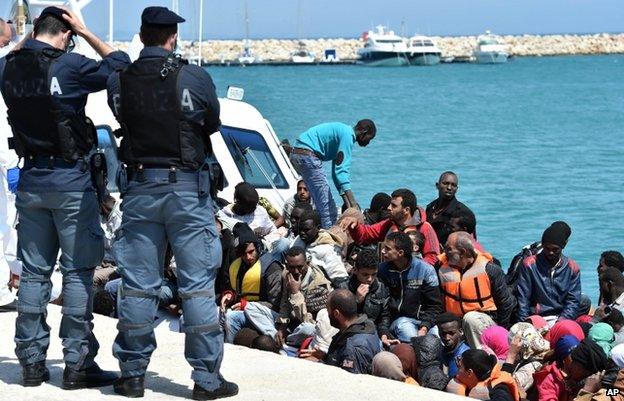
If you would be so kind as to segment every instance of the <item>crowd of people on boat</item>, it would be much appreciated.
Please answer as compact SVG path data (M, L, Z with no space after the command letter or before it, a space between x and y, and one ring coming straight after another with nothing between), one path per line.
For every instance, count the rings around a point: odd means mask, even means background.
M353 373L368 374L476 398L511 401L522 398L540 400L607 399L606 390L624 387L624 305L624 257L617 251L604 251L598 262L597 274L601 289L597 308L581 291L579 265L563 251L573 230L563 220L552 223L534 243L520 250L506 272L497 258L478 241L475 214L456 197L459 181L455 172L443 172L436 184L439 197L423 208L412 191L404 188L375 195L363 213L355 208L345 209L333 225L325 230L304 180L298 182L296 194L287 201L281 214L248 183L237 184L232 205L219 198L220 207L215 216L224 253L215 285L226 342L336 366ZM115 272L114 255L108 253L102 266L96 270L94 311L114 317L119 281ZM160 302L163 313L182 315L176 289L175 259L169 251L165 260ZM102 222L110 251L121 217L117 201L111 196L103 209Z

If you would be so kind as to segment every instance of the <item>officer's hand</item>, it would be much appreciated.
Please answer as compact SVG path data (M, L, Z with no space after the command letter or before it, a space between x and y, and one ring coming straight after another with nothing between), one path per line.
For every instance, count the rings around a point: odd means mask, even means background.
M235 304L231 307L231 310L236 311L237 311L241 310L242 306L241 302L239 302Z
M16 167L7 170L7 176L8 188L11 193L15 193L17 190L19 180L20 172L20 168Z
M74 33L80 36L84 36L88 31L84 24L71 10L64 8L65 12L63 15L63 17L70 25Z

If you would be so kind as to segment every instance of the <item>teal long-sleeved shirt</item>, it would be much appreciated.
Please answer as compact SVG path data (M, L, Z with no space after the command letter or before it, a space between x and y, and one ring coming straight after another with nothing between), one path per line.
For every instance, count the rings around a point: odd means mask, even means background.
M335 185L341 195L346 191L351 189L350 174L350 166L352 154L352 149L355 142L355 133L352 127L346 124L335 122L325 123L310 128L299 136L294 146L310 150L316 153L322 161L332 161L332 178Z

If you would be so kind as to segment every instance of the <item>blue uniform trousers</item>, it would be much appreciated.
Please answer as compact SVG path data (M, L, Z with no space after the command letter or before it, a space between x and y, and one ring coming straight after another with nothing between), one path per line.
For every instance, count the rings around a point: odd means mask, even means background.
M199 197L197 190L197 173L193 182L185 182L178 177L178 183L170 186L170 191L163 191L162 186L168 187L166 173L160 178L146 170L145 183L130 182L122 204L123 218L114 250L122 280L118 301L119 329L113 348L113 354L119 361L123 378L145 374L152 353L156 347L153 324L157 310L162 281L163 262L167 241L171 244L177 267L178 293L182 301L185 339L185 357L193 369L192 378L197 384L208 390L214 390L220 386L222 379L219 373L223 352L223 336L218 321L218 309L215 301L214 284L221 259L221 246L216 230L214 212L210 196Z
M37 192L18 191L16 205L19 215L18 235L19 249L23 264L18 300L15 338L16 354L22 366L45 360L49 342L50 327L46 323L46 307L50 299L51 283L50 279L61 248L60 265L63 276L62 301L62 317L59 335L63 343L65 364L75 369L83 369L92 366L99 347L92 331L92 292L94 267L102 261L104 250L103 232L100 226L97 200L94 192Z

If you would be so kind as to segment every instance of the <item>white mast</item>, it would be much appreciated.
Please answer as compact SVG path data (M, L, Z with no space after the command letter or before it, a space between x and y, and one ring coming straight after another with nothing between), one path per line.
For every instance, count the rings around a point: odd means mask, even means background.
M199 55L199 65L201 65L202 59L202 51L203 31L203 0L200 0L199 17L199 43L198 47Z
M113 26L114 6L114 0L109 0L109 45L113 46Z

